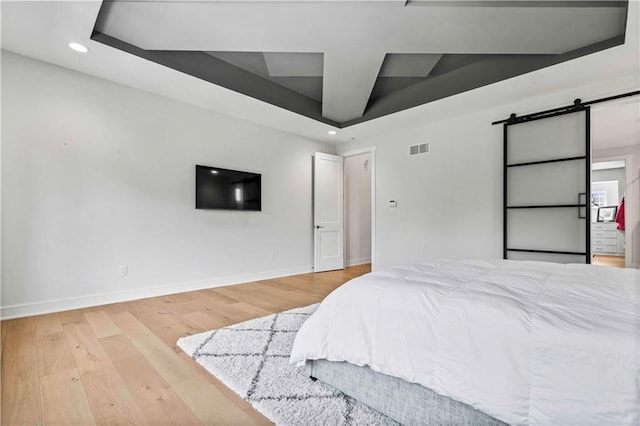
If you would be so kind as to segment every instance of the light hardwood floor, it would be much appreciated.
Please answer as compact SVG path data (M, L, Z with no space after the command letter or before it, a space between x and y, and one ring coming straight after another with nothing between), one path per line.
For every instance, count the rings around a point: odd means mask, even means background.
M370 265L359 265L342 271L308 274L77 310L5 321L1 325L2 352L1 369L1 421L2 425L135 424L209 424L238 425L271 424L268 420L203 369L175 345L178 338L320 301L331 291L350 279L370 271Z
M592 256L592 264L597 265L611 266L625 268L625 260L624 256L619 256L597 255Z

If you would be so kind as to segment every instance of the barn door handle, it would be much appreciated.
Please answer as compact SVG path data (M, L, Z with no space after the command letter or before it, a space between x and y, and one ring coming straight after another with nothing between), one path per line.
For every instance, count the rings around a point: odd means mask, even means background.
M586 193L578 193L578 204L580 205L582 204L581 200L582 201L581 197L584 196L584 200L585 216L581 216L581 208L583 207L578 206L578 218L581 219L586 219L587 217L587 209L591 207L588 206Z

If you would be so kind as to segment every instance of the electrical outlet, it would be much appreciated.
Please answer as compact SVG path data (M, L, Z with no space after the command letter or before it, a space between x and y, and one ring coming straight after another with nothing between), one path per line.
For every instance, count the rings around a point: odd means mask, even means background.
M118 269L120 278L121 277L127 277L128 273L128 266L126 265L120 265Z
M276 261L275 260L275 254L273 253L271 253L269 259L272 262Z

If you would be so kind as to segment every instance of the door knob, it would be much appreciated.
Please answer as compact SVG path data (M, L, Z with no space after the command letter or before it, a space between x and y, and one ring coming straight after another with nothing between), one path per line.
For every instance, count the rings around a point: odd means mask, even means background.
M315 228L317 229L324 228L324 226L316 225Z

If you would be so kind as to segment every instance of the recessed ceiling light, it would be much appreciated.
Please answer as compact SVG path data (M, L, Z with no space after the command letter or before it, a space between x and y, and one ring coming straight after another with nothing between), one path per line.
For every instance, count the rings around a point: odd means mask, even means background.
M327 132L329 133L327 134L331 135L335 135L338 133L334 130L331 130Z
M81 44L73 42L71 42L70 44L69 42L69 47L74 50L81 53L85 53L88 52L88 48Z

